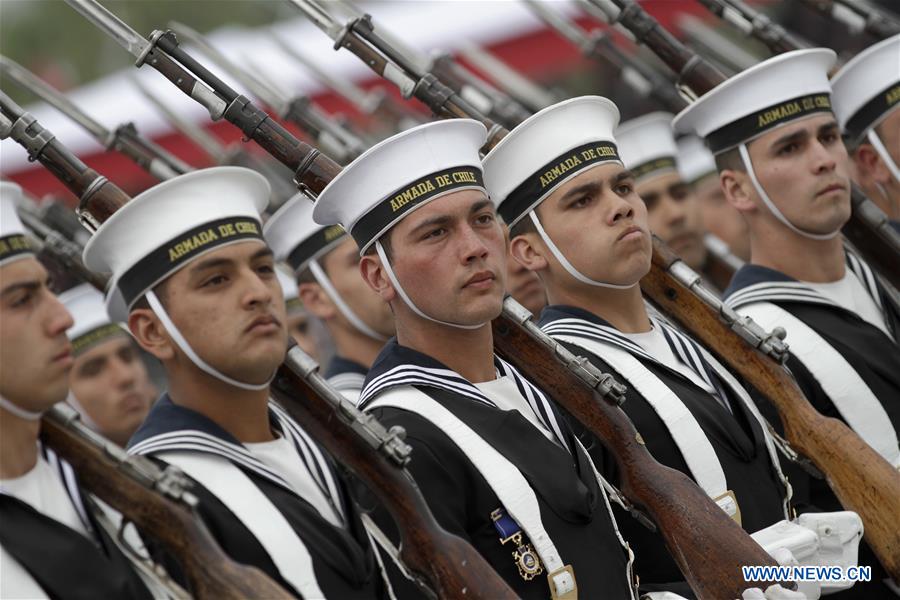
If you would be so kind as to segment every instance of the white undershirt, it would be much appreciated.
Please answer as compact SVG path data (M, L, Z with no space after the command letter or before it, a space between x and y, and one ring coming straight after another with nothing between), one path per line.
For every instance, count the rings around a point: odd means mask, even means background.
M293 443L284 437L279 437L274 441L258 443L244 443L245 448L260 461L283 477L297 494L312 505L318 511L321 516L336 526L344 527L343 521L312 476L306 465L301 459Z
M853 271L845 268L845 274L839 281L824 283L801 282L806 286L810 287L841 307L851 311L867 322L882 330L890 337L883 315L870 295L858 279Z
M75 509L58 472L39 454L37 464L29 472L18 478L0 480L0 493L14 497L26 503L36 510L87 536L87 530ZM29 573L4 549L0 548L0 598L45 598L46 594Z
M526 399L521 395L515 382L508 375L491 381L474 384L482 393L495 403L498 408L505 411L516 410L550 440L558 444L556 439L552 432L545 428Z
M681 361L673 352L661 329L654 326L651 331L642 333L620 333L625 337L638 345L648 354L664 365L683 375L700 388L713 395L717 392L711 387L692 369Z

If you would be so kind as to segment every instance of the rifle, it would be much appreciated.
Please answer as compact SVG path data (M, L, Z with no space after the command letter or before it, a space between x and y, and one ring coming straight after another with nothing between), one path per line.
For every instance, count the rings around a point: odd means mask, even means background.
M123 528L126 521L134 523L141 531L150 532L183 567L192 594L198 598L223 598L233 600L251 597L259 597L287 599L293 597L257 568L237 563L224 554L196 513L197 499L190 491L190 481L174 467L161 468L147 458L127 455L124 450L100 436L82 424L76 411L60 402L42 417L41 439L77 471L80 483L123 515Z
M494 81L508 94L529 110L535 112L563 100L558 95L548 91L535 84L488 51L472 43L466 43L460 52L466 61L489 76Z
M280 164L249 153L238 144L226 145L214 135L184 117L163 102L141 82L139 77L134 77L132 81L145 97L164 115L171 125L204 151L216 164L242 166L260 172L269 182L272 188L269 206L278 207L297 192L290 180L290 173Z
M641 97L653 97L665 110L675 113L679 112L687 106L687 102L679 95L670 82L657 72L640 61L635 57L623 51L615 44L607 33L598 30L588 33L540 0L525 0L526 5L547 24L580 49L584 56L610 65L616 70L621 79Z
M660 244L655 244L652 272L642 282L642 287L651 300L668 312L691 334L702 341L727 363L773 402L786 426L787 439L804 453L826 477L830 486L845 507L858 513L864 521L867 541L893 578L900 578L900 531L896 526L900 513L900 474L845 424L822 419L795 385L789 386L779 382L782 375L779 361L755 360L756 352L740 351L733 331L736 322L727 315L727 308L710 293L702 289L693 272ZM611 18L619 20L664 60L674 72L680 73L681 83L701 95L724 81L724 77L706 64L667 32L633 0L612 0L622 10ZM870 201L858 201L854 224L867 222ZM738 335L755 345L761 336L739 330ZM882 257L893 260L894 279L898 277L896 266L897 255L889 252ZM707 311L698 302L693 302L695 310L689 310L689 301L699 298L706 304ZM870 237L878 226L867 223L865 230ZM852 230L844 226L849 238L856 243ZM752 370L746 367L752 362L756 364ZM661 277L660 272L668 272L668 277ZM684 290L697 292L695 297ZM872 205L873 211L882 212Z
M402 440L402 429L386 430L373 416L363 414L340 394L332 390L319 373L316 362L295 347L289 351L276 376L272 389L287 411L306 426L307 431L374 493L394 518L403 543L400 556L413 573L414 579L426 593L463 600L474 595L511 600L516 596L503 580L471 546L442 529L404 466L409 460L410 448ZM153 45L93 0L66 0L71 6L144 62L153 66L187 93L213 107L225 105L222 114L240 124L248 138L254 139L295 172L296 182L301 189L317 193L330 181L325 174L339 172L340 167L326 156L300 141L269 119L267 115L210 74L177 46L174 37L160 32L153 33ZM95 215L93 220L101 222L111 215L106 206L101 206L102 215ZM204 84L184 69L181 64L202 77ZM88 205L82 209L90 214L94 206ZM114 211L127 201L126 196Z
M811 43L789 32L760 11L754 9L741 0L697 0L711 12L736 28L745 35L754 37L767 46L773 54L778 54L801 48L813 47Z
M287 55L301 63L321 82L354 105L357 110L368 115L382 115L388 118L397 130L404 130L423 122L415 113L396 101L381 89L366 91L349 81L334 76L326 69L321 68L318 64L301 53L279 34L274 34L273 38L276 43Z
M165 180L190 171L191 167L167 151L138 133L133 123L122 124L113 131L107 129L84 112L55 89L26 69L5 56L0 56L0 71L21 86L38 96L87 130L100 144L110 150L119 151L159 180Z
M859 1L833 0L801 0L804 4L813 9L834 20L842 22L853 34L866 33L879 40L886 39L900 33L900 22L884 13Z
M200 34L188 26L172 21L168 28L178 37L188 41L235 78L278 115L286 120L294 123L313 136L317 144L330 155L335 156L342 162L348 162L366 150L368 144L343 127L334 122L305 96L290 97L266 81L259 75L241 67L227 57L210 43Z

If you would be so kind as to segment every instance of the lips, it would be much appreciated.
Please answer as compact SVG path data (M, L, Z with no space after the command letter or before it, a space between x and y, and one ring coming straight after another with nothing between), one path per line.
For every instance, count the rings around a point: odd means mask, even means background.
M73 362L72 347L71 345L67 344L64 349L52 358L51 362L54 364L70 364Z
M492 285L496 278L495 274L491 271L483 271L475 274L467 280L463 287L482 288Z
M280 321L271 315L259 316L251 322L245 330L245 332L267 332L275 330L280 327Z
M838 183L830 185L825 188L817 193L817 196L829 193L836 191L841 191L845 190L845 185Z
M638 234L643 235L643 231L640 227L636 226L630 226L623 231L617 238L617 241L622 240L626 238L631 239L639 236L633 234Z

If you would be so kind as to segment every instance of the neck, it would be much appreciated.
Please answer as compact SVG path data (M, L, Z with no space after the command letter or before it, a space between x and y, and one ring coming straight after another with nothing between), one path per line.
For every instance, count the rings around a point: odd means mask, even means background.
M617 289L579 285L576 287L555 289L548 285L548 297L550 304L570 305L586 310L603 319L622 333L639 333L651 331L651 327L639 286L626 289Z
M398 343L423 353L439 361L472 383L480 383L497 379L493 359L493 343L491 327L489 323L476 330L465 330L433 323L417 317L409 317L416 321L408 326L400 319L396 320Z
M11 413L0 407L0 479L11 479L23 476L36 466L38 456L37 441L40 429L40 420L33 421L23 419Z
M167 374L169 382L169 396L175 404L196 411L210 419L242 443L252 443L270 441L274 439L268 419L268 390L245 390L233 387L196 369L170 368L167 364Z
M371 367L384 345L384 342L377 340L360 332L351 326L334 325L328 328L334 342L337 355L341 357L355 362L367 368Z
M900 185L892 180L889 184L878 185L873 182L859 185L865 194L865 195L883 211L891 221L900 221L900 189Z
M845 261L842 237L837 236L829 240L815 240L806 238L784 228L766 228L761 231L750 230L751 250L751 263L778 271L795 279L815 283L824 283L836 281L845 275Z

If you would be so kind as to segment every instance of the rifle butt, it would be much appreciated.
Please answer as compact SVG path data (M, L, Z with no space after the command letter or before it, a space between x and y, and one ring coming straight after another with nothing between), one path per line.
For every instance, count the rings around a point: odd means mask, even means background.
M900 472L840 420L822 416L811 407L803 416L797 411L779 409L787 438L796 450L809 458L826 477L828 484L844 507L859 514L864 524L864 537L886 570L895 581L900 581L900 494Z

